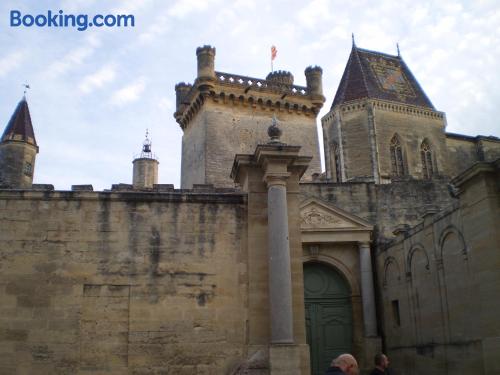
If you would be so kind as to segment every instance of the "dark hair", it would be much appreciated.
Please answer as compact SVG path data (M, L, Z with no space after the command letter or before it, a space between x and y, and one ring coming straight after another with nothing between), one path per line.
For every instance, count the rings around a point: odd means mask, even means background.
M383 357L384 355L383 353L379 353L375 355L374 360L375 365L378 366L382 365L383 361Z

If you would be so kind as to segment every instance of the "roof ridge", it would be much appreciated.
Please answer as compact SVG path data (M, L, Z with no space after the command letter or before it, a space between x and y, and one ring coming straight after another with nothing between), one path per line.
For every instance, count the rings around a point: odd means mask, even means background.
M352 52L351 55L348 60L347 64L347 68L345 72L345 81L340 94L340 98L339 98L341 102L345 100L345 94L347 86L348 81L351 73L350 65L349 61L350 62L352 54ZM342 78L344 78L343 76Z
M363 82L367 93L368 98L369 97L371 97L370 89L369 89L366 78L366 75L358 53L358 48L355 46L352 47L355 49L356 49L356 56L358 60L358 62L362 75Z
M356 47L359 51L380 55L387 57L398 59L402 59L403 58L399 55L393 55L386 53L372 50L363 48Z

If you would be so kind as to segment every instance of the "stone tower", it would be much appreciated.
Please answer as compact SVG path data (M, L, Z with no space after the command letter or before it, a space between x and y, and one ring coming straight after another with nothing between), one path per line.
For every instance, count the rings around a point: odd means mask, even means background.
M142 151L139 158L133 159L133 185L134 189L152 189L154 185L158 183L158 160L154 156L151 148L152 144L150 139L148 137L148 132L146 132L146 137L143 143Z
M330 110L322 119L327 179L337 182L354 181L373 181L377 183L389 183L392 179L410 177L427 179L443 174L447 174L445 161L446 151L445 127L446 123L445 114L436 110L399 54L395 56L359 48L353 43L349 59Z
M290 73L281 71L272 72L264 79L253 78L215 71L215 48L206 45L197 49L198 74L194 84L179 83L176 87L177 105L174 116L184 132L182 146L181 188L190 188L194 184L212 184L219 187L234 187L234 182L229 178L235 154L251 154L256 146L267 141L267 127L274 114L282 126L286 130L283 141L289 144L302 144L301 155L313 157L312 161L303 179L310 179L312 174L321 172L318 138L316 126L316 117L325 100L322 90L322 70L318 67L310 67L305 70L307 87L293 85L294 76Z
M36 155L39 149L36 142L29 110L28 104L24 96L17 106L0 140L0 185L11 188L22 189L31 188L33 179Z

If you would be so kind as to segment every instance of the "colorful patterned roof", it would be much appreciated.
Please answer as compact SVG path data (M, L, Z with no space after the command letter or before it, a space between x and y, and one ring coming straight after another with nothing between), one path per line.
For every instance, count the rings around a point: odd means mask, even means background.
M33 128L30 114L27 102L24 97L19 103L16 108L1 138L1 143L10 140L15 140L24 141L33 145L36 146L36 142Z
M362 49L353 44L349 58L331 108L343 103L358 99L367 98L381 99L390 101L435 109L433 105L407 66L400 55L395 56L373 51Z

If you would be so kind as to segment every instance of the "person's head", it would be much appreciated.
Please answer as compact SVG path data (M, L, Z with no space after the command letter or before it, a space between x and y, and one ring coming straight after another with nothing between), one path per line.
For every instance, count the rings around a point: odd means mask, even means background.
M335 358L332 362L332 366L335 366L340 368L345 374L350 375L357 375L358 373L358 365L356 359L350 354L342 354Z
M389 362L388 358L385 354L381 353L377 354L376 354L374 359L375 365L376 366L382 369L384 369L388 368L389 364Z

